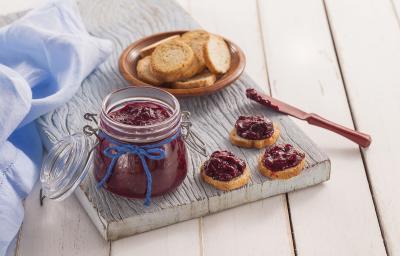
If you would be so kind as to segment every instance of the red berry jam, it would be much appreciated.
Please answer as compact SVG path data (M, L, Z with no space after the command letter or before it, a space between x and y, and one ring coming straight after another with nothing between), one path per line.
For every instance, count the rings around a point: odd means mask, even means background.
M153 87L128 87L109 94L103 102L99 125L99 134L100 142L95 151L94 160L94 176L98 182L102 181L113 159L103 152L111 146L151 146L163 141L163 145L154 147L164 151L166 157L162 159L150 159L146 154L158 154L150 151L143 155L151 174L152 181L151 196L159 196L173 190L181 184L187 175L187 154L184 139L180 133L181 125L181 114L178 100L172 95L160 89ZM147 189L147 177L140 157L137 153L127 152L118 157L112 170L111 174L104 184L104 189L119 195L131 198L145 198Z
M119 109L109 113L108 116L115 121L125 124L129 125L140 126L151 125L155 123L159 123L167 119L171 116L171 110L165 107L160 104L153 102L131 102Z
M238 158L232 153L228 151L222 150L224 151L216 151L211 154L210 159L205 162L203 167L206 175L211 177L214 179L221 181L229 181L239 176L244 172L246 165L244 161Z
M295 149L292 145L288 144L283 144L279 145L276 145L266 150L263 156L263 164L269 169L276 172L293 167L297 165L305 158L305 154Z
M163 160L153 160L146 158L146 162L152 176L152 196L158 196L166 193L174 189L180 185L185 178L187 173L187 164L185 144L181 136L169 143L163 146L166 156ZM113 169L113 173L105 185L106 189L116 194L127 197L136 198L144 198L147 187L147 180L141 160L137 155L125 154L118 159ZM102 153L111 144L109 140L103 139L98 147L96 156L94 161L96 168L95 177L99 182L104 176L108 166L112 160Z
M274 132L273 123L268 119L262 116L239 116L239 118L235 124L235 128L238 135L243 138L253 140L258 140L265 139L271 137Z

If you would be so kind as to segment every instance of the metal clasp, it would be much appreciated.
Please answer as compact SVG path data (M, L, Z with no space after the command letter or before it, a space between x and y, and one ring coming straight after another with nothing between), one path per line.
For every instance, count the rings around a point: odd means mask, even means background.
M182 111L181 115L182 117L181 128L182 126L182 136L186 143L189 147L202 155L206 157L208 156L206 148L206 144L201 140L200 136L195 133L191 128L192 124L190 120L190 115L191 115L189 111Z
M95 125L95 127L94 127L90 125L85 125L83 128L83 133L88 136L90 137L90 136L94 135L99 139L97 136L98 128L98 122L96 118L97 114L89 113L85 113L84 115L84 119L88 121L93 122Z

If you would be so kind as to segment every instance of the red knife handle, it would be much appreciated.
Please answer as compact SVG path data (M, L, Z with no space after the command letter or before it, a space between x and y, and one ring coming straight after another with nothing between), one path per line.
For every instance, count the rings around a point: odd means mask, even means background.
M308 122L308 123L316 126L321 127L341 135L356 143L362 147L366 148L370 145L372 140L370 135L350 129L338 124L332 122L316 114L310 113L308 117L304 119Z

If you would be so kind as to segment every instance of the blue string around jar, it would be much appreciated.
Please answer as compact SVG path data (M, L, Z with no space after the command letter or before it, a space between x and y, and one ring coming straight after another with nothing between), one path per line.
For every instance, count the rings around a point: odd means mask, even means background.
M169 144L179 137L181 133L179 129L174 135L166 139L159 142L153 144L141 145L137 145L122 143L114 140L109 136L102 132L98 133L100 138L106 138L115 146L110 146L103 150L103 154L109 158L112 159L106 170L106 172L101 180L97 183L97 188L103 187L112 174L114 168L116 163L121 156L125 154L130 154L137 155L140 159L144 170L146 175L147 182L147 186L145 200L144 205L149 206L151 201L152 185L152 176L148 166L145 158L153 160L160 160L165 159L166 155L165 151L162 146Z
M163 195L173 190L181 184L186 176L188 167L185 141L181 131L182 118L179 103L175 97L166 91L153 87L128 87L111 93L104 99L100 116L98 136L99 142L94 152L94 175L98 183L96 187L105 189L118 195L130 198L144 198L146 206L150 205L151 197ZM158 123L141 126L130 125L118 122L109 117L109 113L131 102L152 102L163 105L171 111L170 117Z

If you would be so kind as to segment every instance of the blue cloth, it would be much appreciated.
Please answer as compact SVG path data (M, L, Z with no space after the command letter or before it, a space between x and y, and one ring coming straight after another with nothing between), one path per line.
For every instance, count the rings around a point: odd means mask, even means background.
M55 109L70 99L78 89L83 79L87 76L111 54L113 44L109 41L91 36L86 30L81 19L76 3L71 0L57 0L48 3L30 12L20 19L9 25L0 28L0 255L4 255L9 245L17 233L23 220L24 211L22 201L27 196L38 179L42 156L42 145L33 120L46 113Z

